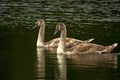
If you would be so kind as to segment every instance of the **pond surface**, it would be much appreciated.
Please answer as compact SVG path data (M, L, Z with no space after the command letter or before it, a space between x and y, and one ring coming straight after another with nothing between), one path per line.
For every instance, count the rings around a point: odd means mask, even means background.
M114 43L116 43L120 44L120 1L118 0L105 0L107 1L101 0L91 0L71 1L73 0L67 1L60 1L62 0L54 1L50 0L46 1L42 0L16 0L18 1L12 0L1 0L0 5L0 80L120 80L120 58L119 54L120 50L120 46L118 45L111 54L93 55L76 55L68 56L60 55L56 55L56 53L52 53L48 52L44 49L36 48L36 42L38 33L38 29L31 30L35 23L37 21L36 20L41 18L45 20L46 24L46 28L45 41L48 41L54 38L59 37L59 35L54 36L53 33L55 29L56 24L59 22L63 22L66 24L67 28L67 36L69 37L76 38L81 40L85 40L90 38L94 38L96 39L92 42L97 44L106 45L110 45Z

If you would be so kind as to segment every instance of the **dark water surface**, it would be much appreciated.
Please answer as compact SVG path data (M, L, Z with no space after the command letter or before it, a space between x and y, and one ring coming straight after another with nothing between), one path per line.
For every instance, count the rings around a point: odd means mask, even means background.
M120 52L120 48L119 44L113 52L113 54L91 55L76 55L68 56L60 55L56 55L56 53L50 53L43 50L45 49L36 49L36 43L38 31L38 29L32 30L31 30L35 23L37 19L42 18L45 20L46 24L46 31L45 40L48 41L54 38L59 36L60 35L54 36L53 34L55 27L55 25L59 22L63 22L66 24L68 32L67 31L67 36L83 40L91 38L95 38L96 39L92 42L98 44L105 45L109 45L115 43L119 43L120 45L120 1L118 0L89 0L71 1L73 0L67 1L68 0L64 1L59 0L55 1L49 0L48 1L42 0L1 0L0 3L0 80L120 80L120 58L119 54Z

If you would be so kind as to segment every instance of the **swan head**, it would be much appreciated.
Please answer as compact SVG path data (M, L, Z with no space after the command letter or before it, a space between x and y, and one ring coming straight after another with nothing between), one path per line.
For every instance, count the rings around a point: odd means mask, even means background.
M33 29L37 27L44 27L42 26L46 24L45 23L43 19L38 19L36 22L34 27L33 28Z
M57 32L58 34L58 31L66 30L64 29L66 28L64 23L60 22L62 23L58 23L56 26L54 34L54 36Z

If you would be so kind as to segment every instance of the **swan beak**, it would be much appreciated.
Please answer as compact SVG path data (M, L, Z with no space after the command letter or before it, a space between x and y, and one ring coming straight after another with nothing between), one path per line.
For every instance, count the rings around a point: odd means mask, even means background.
M34 27L33 28L34 30L37 26L38 28L38 23L35 23Z
M54 33L55 36L59 30L57 28Z

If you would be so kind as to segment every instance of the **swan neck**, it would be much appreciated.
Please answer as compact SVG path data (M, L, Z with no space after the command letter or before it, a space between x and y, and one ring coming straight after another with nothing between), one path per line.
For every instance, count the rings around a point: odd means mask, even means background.
M57 50L58 55L60 53L64 53L65 49L66 44L65 46L66 40L66 29L65 29L61 31L60 38Z
M42 24L39 30L37 42L37 46L43 46L44 45L44 41L45 31L45 23L43 26Z

